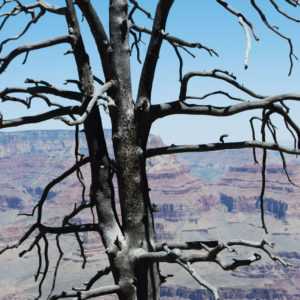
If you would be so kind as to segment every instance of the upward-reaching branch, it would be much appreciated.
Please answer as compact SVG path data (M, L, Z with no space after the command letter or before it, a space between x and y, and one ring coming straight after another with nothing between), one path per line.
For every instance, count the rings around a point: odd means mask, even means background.
M122 237L122 235L114 205L114 194L111 173L110 163L100 115L98 108L94 106L91 111L89 116L84 123L85 133L89 150L90 158L92 180L90 193L91 201L96 206L100 231L102 240L105 247L110 247L115 241L117 236ZM66 0L67 6L67 21L69 25L69 30L73 32L75 37L72 47L78 71L79 79L81 83L86 103L89 103L94 94L94 79L92 74L88 55L85 50L75 9L74 4L72 0Z
M149 102L151 97L151 93L154 76L155 71L163 39L162 33L164 32L169 12L175 0L160 0L156 8L156 12L153 24L152 33L142 71L139 84L137 100L137 107L141 106L145 101Z
M88 23L94 38L100 57L103 69L105 75L106 81L113 79L113 74L111 66L111 54L112 50L109 39L106 34L105 30L99 17L93 6L89 0L79 0L81 1L76 0L75 2L79 7L86 19Z

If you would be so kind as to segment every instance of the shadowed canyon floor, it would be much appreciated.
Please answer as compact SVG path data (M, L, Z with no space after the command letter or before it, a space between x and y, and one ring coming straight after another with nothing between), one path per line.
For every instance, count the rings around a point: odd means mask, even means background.
M259 240L265 236L261 226L259 206L259 198L261 183L261 165L253 165L252 150L241 150L218 153L172 155L151 158L146 162L152 202L158 206L159 212L155 213L157 238L162 241L177 240L226 240L239 238L253 240ZM253 265L229 272L222 271L218 266L207 263L195 264L199 274L219 288L221 299L300 299L300 188L289 183L282 169L281 159L278 155L269 153L265 199L266 221L269 232L267 239L276 242L275 253L294 266L287 268L273 262L264 255L262 260ZM1 248L16 241L35 219L16 215L21 212L29 213L34 205L39 199L47 183L62 173L74 164L74 131L25 131L23 132L0 133L0 244ZM85 269L81 269L82 261L79 248L74 235L61 237L64 255L58 272L55 291L70 290L73 286L82 287L84 282L107 264L103 246L98 235L94 233L81 234L88 259ZM0 256L0 299L33 299L38 293L34 277L38 263L35 249L20 259L18 253L29 245L28 243L19 249L8 251ZM44 218L50 226L60 225L65 214L72 211L75 203L81 203L81 185L74 174L54 187L48 195ZM161 294L163 300L188 299L212 299L211 294L197 285L179 266L161 264L163 274L173 274L162 287ZM50 270L44 285L42 299L46 299L51 288L53 275L58 255L57 249L54 242L50 248ZM300 185L300 170L299 159L287 156L288 168L291 179ZM88 211L71 221L79 223L92 220L92 213ZM163 146L163 141L157 136L151 136L149 147ZM80 152L86 154L87 150L83 137L80 137ZM83 172L86 186L89 187L88 167L83 167ZM108 277L99 281L98 286L110 282L112 278ZM109 149L111 153L110 132L106 131ZM84 196L88 198L88 187ZM116 299L108 296L104 299Z

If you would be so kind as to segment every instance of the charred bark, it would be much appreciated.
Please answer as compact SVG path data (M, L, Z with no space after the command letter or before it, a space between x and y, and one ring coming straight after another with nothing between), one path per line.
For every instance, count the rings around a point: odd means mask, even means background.
M100 234L110 265L92 277L84 289L76 289L72 292L63 292L48 298L54 299L69 298L87 299L114 293L122 300L158 300L163 279L159 271L159 263L178 263L195 280L214 294L215 299L219 299L217 289L200 276L190 264L197 262L214 262L226 271L249 265L261 259L261 255L256 253L246 258L233 258L231 262L219 256L223 250L235 251L234 246L242 246L258 249L272 260L288 266L282 259L272 254L269 249L274 244L264 240L258 242L235 240L227 242L213 241L200 241L176 243L157 243L156 238L146 170L146 157L186 152L197 152L247 148L260 148L264 150L263 167L265 171L267 149L279 151L285 171L288 177L283 153L299 154L300 129L289 115L289 109L284 102L288 100L300 101L300 94L263 95L256 93L238 82L232 73L218 69L210 71L194 71L183 74L183 59L181 50L194 57L189 49L203 49L210 55L218 55L216 51L199 43L192 43L165 32L169 13L175 0L158 0L151 30L134 23L134 15L137 10L150 19L152 15L135 0L109 0L109 32L107 33L92 2L88 0L65 0L66 7L58 7L41 0L24 6L21 1L4 0L0 6L0 10L9 3L15 7L9 12L0 14L2 20L0 31L8 19L23 13L31 15L31 19L19 34L0 43L0 50L9 42L20 38L47 13L65 17L69 33L48 40L21 46L0 58L0 73L4 72L15 58L24 53L26 63L29 52L66 43L72 48L66 54L74 55L78 79L69 79L65 82L75 84L79 91L61 89L45 81L29 79L25 81L35 86L5 88L0 94L2 101L15 101L30 108L32 98L40 98L50 107L55 105L56 109L33 116L7 120L0 114L0 128L10 127L39 122L54 118L58 119L71 126L76 125L75 165L47 185L40 200L30 215L37 213L36 221L16 244L4 248L0 253L19 246L37 232L29 247L21 252L20 257L37 247L39 261L36 279L40 276L42 264L44 269L39 285L39 299L42 294L42 286L48 272L49 262L47 234L56 234L57 247L60 253L55 269L51 294L54 290L57 271L63 254L57 237L72 232L77 240L85 264L84 248L78 232L95 231ZM250 121L254 141L225 142L224 137L229 138L227 134L222 135L219 143L162 147L153 149L146 149L151 126L157 119L180 114L225 117L252 110L263 110L263 119L254 117ZM64 218L61 227L44 226L42 218L43 207L50 189L76 170L79 181L83 184L79 168L86 163L90 164L91 179L90 200L86 202L82 191L82 203ZM161 48L164 41L172 45L179 62L180 91L178 100L167 103L151 105L151 93ZM188 96L188 85L191 78L208 77L225 82L253 100L234 97L220 89L201 96ZM76 5L86 19L98 51L105 80L101 80L93 74L89 58L81 32L76 9ZM137 58L141 63L139 47L142 33L150 36L137 89L137 100L133 99L130 55L134 46L137 51ZM222 0L215 1L237 18L246 35L247 47L245 58L245 68L247 67L251 44L250 32L258 40L254 25L241 13ZM294 139L295 149L278 145L275 128L270 117L274 113L281 116L287 129ZM103 105L111 117L114 160L109 157L98 104ZM290 73L295 57L291 39L281 33L277 27L270 26L265 15L255 1L251 0L251 4L267 28L289 43ZM218 93L240 103L222 107L209 105L190 104L188 100L203 100ZM91 224L71 224L71 219L86 208L96 208L98 220ZM78 130L82 123L90 157L82 158L78 152ZM92 289L92 285L102 276L112 272L114 285ZM80 105L70 107L49 100L48 95L79 101ZM113 178L116 174L121 216L116 212ZM253 119L261 122L262 141L256 140ZM295 22L300 21L281 10L274 1L269 0L278 13ZM263 226L266 230L263 215L263 197L266 180L263 170L261 201ZM265 141L268 129L274 143ZM284 1L295 7L299 6L298 1ZM15 94L29 94L29 98L23 99ZM130 33L135 39L130 48ZM102 86L96 91L95 82ZM39 242L44 240L43 249ZM128 11L129 3L133 7Z

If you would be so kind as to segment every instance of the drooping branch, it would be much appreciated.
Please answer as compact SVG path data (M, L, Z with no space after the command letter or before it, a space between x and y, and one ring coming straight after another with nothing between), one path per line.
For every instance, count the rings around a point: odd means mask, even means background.
M59 238L60 235L58 234L56 237L56 242L57 248L59 252L59 256L56 264L54 273L52 282L52 286L48 297L47 298L47 299L50 298L51 295L54 290L56 282L57 275L61 260L64 254L62 250L60 245Z
M132 42L131 49L131 55L134 47L136 48L137 56L137 60L140 64L142 63L140 57L140 51L139 44L141 41L141 33L139 33L139 39L137 36L136 32L135 32L132 30L130 30L130 34L133 36L134 40L134 42Z
M248 67L248 59L251 47L251 40L248 28L249 27L256 41L260 40L259 39L254 26L241 12L232 7L225 1L221 0L217 0L217 2L234 15L238 17L238 20L241 26L242 26L245 33L246 38L247 46L245 54L244 66L246 70Z
M75 160L77 164L84 156L84 154L80 153L79 150L79 127L80 126L76 125L75 130L75 145L74 150ZM81 194L82 198L82 202L80 203L86 203L85 196L86 186L84 180L83 175L80 168L79 167L76 171L76 176L82 187L82 191Z
M82 241L78 232L75 232L75 236L78 243L80 250L81 255L80 253L80 255L83 259L82 268L83 269L85 268L86 262L87 261L83 245L83 241ZM93 223L92 225L94 225ZM99 229L99 226L98 227Z
M254 37L257 42L259 39L258 34L257 36L256 30L254 26L242 13L231 6L225 1L223 0L215 0L227 10L231 13L239 18L241 18L245 24L246 23L249 26Z
M43 283L45 280L48 273L49 265L49 252L48 254L49 247L49 243L47 238L46 235L43 235L44 244L44 258L45 262L44 265L44 269L42 273L42 277L39 283L38 290L39 290L39 294L37 298L34 299L37 300L42 296L42 289Z
M27 44L19 47L10 52L7 56L3 57L0 57L0 74L4 72L12 60L18 56L23 53L28 53L34 50L36 50L60 44L65 44L63 43L71 44L73 39L71 35L64 35L58 37L39 42L38 42L31 44Z
M265 138L266 133L265 130L266 126L268 127L275 143L278 144L276 131L276 127L273 124L270 118L272 114L277 113L281 115L284 119L287 128L292 135L294 139L295 143L295 149L297 145L295 136L293 132L289 126L293 127L292 128L296 133L298 137L298 150L299 148L300 128L294 122L290 117L287 112L285 112L283 108L279 105L272 105L269 109L268 111L263 110L263 115L261 129L262 136L262 140L264 143L266 136ZM282 151L279 151L281 158L283 166L283 169L289 182L295 186L297 186L291 179L287 170L286 161L285 162L285 157ZM267 150L264 150L263 155L263 167L262 172L264 173L265 169L266 157L267 153L265 151ZM263 178L265 181L265 176L263 173ZM264 188L264 184L263 182L262 189L263 190ZM262 200L262 195L261 198Z
M166 146L168 147L151 148L147 150L146 155L147 157L151 157L159 155L174 154L178 153L193 152L204 152L225 150L234 149L254 148L258 148L271 150L276 151L281 151L285 153L298 155L300 154L300 150L290 148L273 143L262 142L254 140L252 141L248 141L225 143L214 143L194 145L182 145L178 146L176 145Z
M265 231L266 235L268 232L265 222L264 213L264 196L266 184L266 169L267 155L267 151L264 147L263 151L262 166L261 172L262 178L262 183L260 197L260 207L261 215L262 227ZM266 140L266 132L265 128L266 124L269 120L268 121L268 116L266 116L265 110L263 110L262 115L263 115L262 120L261 132L262 138L262 140L263 144Z
M183 267L201 286L203 286L209 290L214 294L215 300L217 300L219 299L219 295L217 289L211 284L202 278L191 266L190 262L184 259L183 260L179 252L179 254L175 261L176 261L176 263ZM164 249L168 255L169 254L173 255L174 250L170 250L166 244L164 247ZM175 255L176 257L176 252Z
M244 68L247 69L248 67L248 61L249 55L251 48L251 40L250 35L248 29L248 28L242 17L240 17L238 18L239 22L243 28L245 33L247 46L245 54L244 64Z
M288 41L289 46L290 50L289 54L290 66L289 72L288 75L292 75L291 74L293 66L293 58L298 59L295 55L293 49L293 45L291 39L285 35L283 35L280 31L275 28L275 26L271 26L268 21L265 15L259 7L254 0L250 0L252 5L256 11L257 11L263 22L269 29L282 38Z
M270 2L278 12L287 18L295 22L299 23L300 21L300 19L295 18L291 16L284 11L280 9L276 2L273 0L269 0Z
M49 263L48 251L49 245L48 240L46 235L50 233L51 234L57 234L57 245L60 255L57 262L54 275L52 287L50 294L51 294L54 288L57 272L63 253L59 244L58 235L65 234L74 233L78 241L85 265L86 259L82 245L82 242L79 237L79 232L83 232L92 231L99 232L99 226L96 224L90 224L74 225L59 227L54 227L46 226L37 222L31 226L19 241L15 244L11 246L6 247L0 251L0 255L7 250L17 248L34 233L36 229L39 233L36 235L34 240L30 244L28 248L20 252L19 256L21 257L25 254L29 252L37 245L38 250L38 254L39 262L37 272L35 276L35 280L37 280L40 274L43 274L38 286L39 294L36 299L39 299L42 295L42 289L43 283L48 273ZM41 253L41 248L39 243L42 238L45 243L43 256ZM42 257L44 257L44 270L42 273L40 272L42 265Z

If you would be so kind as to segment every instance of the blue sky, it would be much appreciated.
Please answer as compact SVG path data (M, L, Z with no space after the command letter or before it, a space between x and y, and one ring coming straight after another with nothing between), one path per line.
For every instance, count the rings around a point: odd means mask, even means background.
M245 34L236 17L212 0L176 0L169 17L166 32L191 42L198 42L215 49L221 57L211 57L203 50L191 50L197 57L193 58L181 51L185 62L184 67L184 73L193 70L210 70L216 68L227 70L234 73L240 82L259 93L268 95L287 92L295 92L300 93L300 62L295 62L292 75L288 78L289 64L288 56L289 52L288 43L271 32L264 25L257 14L247 1L233 0L228 2L234 7L241 10L256 26L260 41L256 43L252 37L252 48L249 59L249 68L245 71L243 66L246 43ZM180 116L168 117L153 124L152 133L161 135L165 142L178 144L215 142L219 140L219 136L225 133L229 134L229 140L235 141L251 139L251 133L248 121L250 114L243 114L235 117L225 118L217 118L198 116ZM63 87L63 80L77 78L74 60L71 55L66 56L62 54L70 48L66 46L57 46L50 49L37 51L30 53L26 64L22 65L24 55L15 60L1 76L0 89L10 86L24 86L25 78L42 79ZM165 43L162 49L153 88L153 103L159 103L177 100L180 86L178 79L178 60L172 47ZM25 43L38 41L64 34L68 31L63 16L52 16L48 14L39 24L34 26L19 42L12 42L4 47L1 55L6 55L9 50ZM284 19L264 0L257 0L264 10L271 24L279 27L282 33L289 35L293 40L295 54L300 56L300 41L299 37L300 25ZM223 89L237 96L243 96L238 91L213 79L204 79L196 78L191 80L188 94L200 96L211 91ZM0 104L0 110L3 114L5 119L26 115L35 114L48 109L35 98L35 103L30 111L23 108L21 104ZM83 35L86 41L86 47L91 59L94 74L102 78L101 65L94 45L85 23L81 23ZM18 17L9 21L0 36L1 40L8 36L15 35L22 27L24 17ZM44 129L71 129L58 121L50 121L35 125L30 125L19 127L13 130ZM135 96L141 67L136 61L134 52L132 58L133 92ZM108 1L104 0L98 1L93 0L106 27L108 22L107 14ZM207 103L220 106L230 104L229 100L218 97L212 97ZM137 25L143 25L150 28L152 23L141 14L137 14L135 18ZM143 0L141 4L153 13L153 1ZM102 110L104 127L109 128L110 123L109 119ZM294 16L300 18L299 9L287 9ZM292 103L296 118L300 106ZM63 5L64 0L51 1L58 5ZM286 132L282 131L279 136L284 140L286 136ZM147 46L141 45L142 58ZM64 100L65 105L72 105L72 101ZM280 2L282 8L290 8L283 5L284 0ZM146 44L148 40L144 34L143 40ZM259 116L259 112L254 113Z

